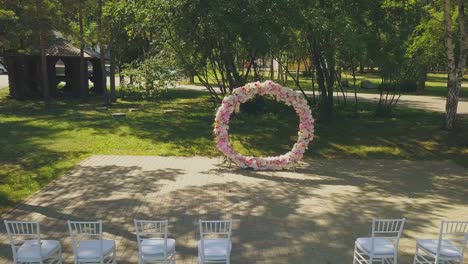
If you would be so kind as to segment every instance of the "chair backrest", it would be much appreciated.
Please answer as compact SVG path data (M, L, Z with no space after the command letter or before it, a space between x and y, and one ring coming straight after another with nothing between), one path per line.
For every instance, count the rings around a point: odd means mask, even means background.
M73 250L76 256L77 252L77 248L79 247L81 242L85 240L99 240L98 246L98 250L102 259L103 255L103 251L102 228L102 221L70 221L69 219L68 224L69 230L72 243Z
M374 218L372 222L372 237L381 237L391 239L399 240L401 236L406 219L405 218L399 219L376 219Z
M40 237L40 228L38 222L12 221L4 220L8 236L12 249L13 257L16 261L17 253L19 248L25 241L30 240L36 241L37 245L41 244ZM39 245L37 249L39 253L39 256L41 256L41 248Z
M396 247L398 246L406 219L405 218L399 219L379 219L373 218L372 223L372 253L374 248L374 238L384 238L392 240Z
M231 241L232 225L233 219L229 220L217 220L211 221L201 220L199 221L200 231L201 249L202 247L201 253L204 254L204 240L211 239L226 239L227 241ZM230 244L228 243L227 247Z
M437 259L439 256L441 251L447 244L441 242L444 240L450 240L452 245L456 247L461 254L463 260L464 251L466 247L468 239L468 221L450 221L444 220L441 221L437 251Z
M163 254L165 259L167 258L167 248L168 226L168 220L159 221L145 220L140 220L134 219L135 228L136 232L137 240L138 244L139 252L142 252L141 243L143 239L160 240L164 240L164 250Z

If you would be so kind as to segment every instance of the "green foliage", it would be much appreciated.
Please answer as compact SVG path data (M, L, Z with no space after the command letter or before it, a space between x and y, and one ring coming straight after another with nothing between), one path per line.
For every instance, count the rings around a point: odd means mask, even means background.
M124 65L122 73L128 80L124 82L121 91L121 97L128 97L148 99L155 99L162 90L175 86L176 82L182 77L180 72L175 67L169 56L161 52L142 61L136 61L130 64Z
M263 78L252 62L256 60L275 58L281 61L281 65L287 69L286 61L308 63L309 68L315 68L321 99L320 107L327 106L327 111L331 111L334 104L332 95L336 86L337 73L343 68L356 71L359 65L378 67L383 84L395 86L404 80L414 80L426 71L425 66L438 67L443 57L440 1L433 2L385 0L326 1L278 0L273 1L259 0L230 1L226 0L153 0L143 1L121 0L103 1L104 34L97 34L97 1L48 0L43 2L47 10L46 23L49 29L56 29L72 37L75 43L96 46L98 36L102 37L119 69L125 68L125 73L137 76L137 72L148 74L147 79L160 80L162 76L155 65L154 57L161 53L170 58L171 64L167 67L178 71L188 78L196 77L210 92L213 99L218 99L246 82ZM11 1L2 0L5 4L5 10L9 10L8 23L21 20L20 30L8 30L19 36L11 38L21 41L26 48L32 46L36 38L34 34L34 8L30 3L22 6ZM146 81L140 73L139 84L131 84L147 90ZM79 13L83 16L84 31L81 36L79 26ZM12 11L19 20L12 19ZM149 82L150 90L154 82Z
M66 14L65 20L65 24L61 30L64 34L72 38L74 44L78 47L82 44L87 47L94 46L98 45L98 30L96 12L97 6L96 1L86 0L75 1L71 0L60 0L62 3L61 8L63 13ZM81 13L83 28L83 35L80 34L80 13ZM89 11L93 10L93 12Z
M411 93L416 92L417 88L417 86L416 81L412 80L403 80L398 83L398 89L404 93Z
M9 29L13 28L18 19L14 11L10 10L0 9L0 47L5 47L10 46L10 39L9 41L10 34Z
M0 37L0 46L4 51L11 52L19 52L21 53L35 51L39 50L38 23L36 15L35 2L33 1L18 1L0 0L0 6L2 11L0 11ZM63 15L60 2L55 1L45 0L42 1L43 11L43 23L46 36L49 39L53 37L53 30L62 30L66 28L65 24L63 23L65 15Z
M417 64L427 67L432 70L439 69L445 69L446 65L446 57L444 45L444 34L443 13L442 11L430 6L426 6L422 9L423 13L423 18L420 23L417 25L412 33L409 46L406 53L407 57L415 59Z

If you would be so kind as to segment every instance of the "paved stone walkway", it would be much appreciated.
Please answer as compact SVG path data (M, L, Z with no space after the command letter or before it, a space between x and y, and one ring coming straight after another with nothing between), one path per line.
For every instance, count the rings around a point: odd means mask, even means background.
M177 263L196 263L197 219L238 218L233 231L233 242L232 263L352 263L353 244L356 237L368 235L370 230L370 220L373 216L384 217L406 217L408 220L400 246L400 263L411 263L416 238L428 238L437 236L440 219L468 219L468 170L448 161L349 160L317 160L308 162L293 172L254 172L223 166L218 158L189 157L185 158L177 157L93 156L31 197L3 218L8 219L40 221L43 238L60 239L63 244L66 263L73 263L70 242L65 220L104 220L105 237L117 240L118 263L137 263L137 250L132 219L169 219L171 235L177 239ZM0 230L0 263L11 263L11 254L3 224Z

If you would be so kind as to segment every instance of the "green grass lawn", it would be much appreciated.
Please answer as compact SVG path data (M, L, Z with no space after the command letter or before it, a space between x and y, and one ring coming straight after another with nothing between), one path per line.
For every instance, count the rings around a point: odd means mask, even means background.
M168 90L158 101L120 101L112 105L110 110L99 111L94 108L102 103L94 99L86 103L75 100L53 100L49 108L45 109L41 101L16 101L7 98L7 89L1 89L0 94L0 188L0 212L9 208L92 154L190 156L194 155L211 156L219 155L214 143L212 133L215 106L205 92ZM334 121L326 124L318 121L315 138L306 154L307 157L332 159L345 158L380 159L449 159L468 167L468 116L462 117L462 129L450 132L442 129L442 114L402 108L397 109L391 118L381 119L374 116L374 104L361 103L356 117L348 107L338 106ZM251 114L241 113L233 117L231 125L231 140L236 149L245 154L260 155L277 155L288 151L296 139L298 119L290 108L267 103L264 114ZM115 119L110 116L110 112L127 112L127 117ZM137 108L137 112L128 112L129 108Z
M425 90L421 93L405 93L408 94L419 95L436 96L440 96L445 97L447 93L447 85L446 87L447 75L445 74L433 73L429 73L427 78ZM356 78L357 92L362 93L368 93L375 94L379 93L378 89L362 89L360 86L360 82L363 80L367 80L371 82L376 85L379 85L381 81L380 76L376 73L367 73L363 74L357 74ZM301 87L306 90L312 90L311 78L307 77L301 77L299 82ZM352 76L348 73L343 73L342 78L349 81L348 93L354 93ZM289 77L285 85L291 88L297 88L296 83ZM460 97L468 98L468 87L462 87ZM468 84L468 78L466 76L463 83ZM201 85L197 78L195 78L195 84ZM315 82L315 86L316 92L319 88ZM269 79L265 72L265 79ZM276 82L280 83L280 81L276 79ZM210 82L215 83L214 79Z

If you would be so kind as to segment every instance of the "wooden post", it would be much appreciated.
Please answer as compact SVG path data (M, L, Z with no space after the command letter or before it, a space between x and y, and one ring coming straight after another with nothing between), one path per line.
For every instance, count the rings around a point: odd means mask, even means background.
M58 93L57 89L56 72L56 68L55 66L58 60L58 58L54 57L49 57L47 60L47 69L49 85L49 91L51 96L57 96Z

